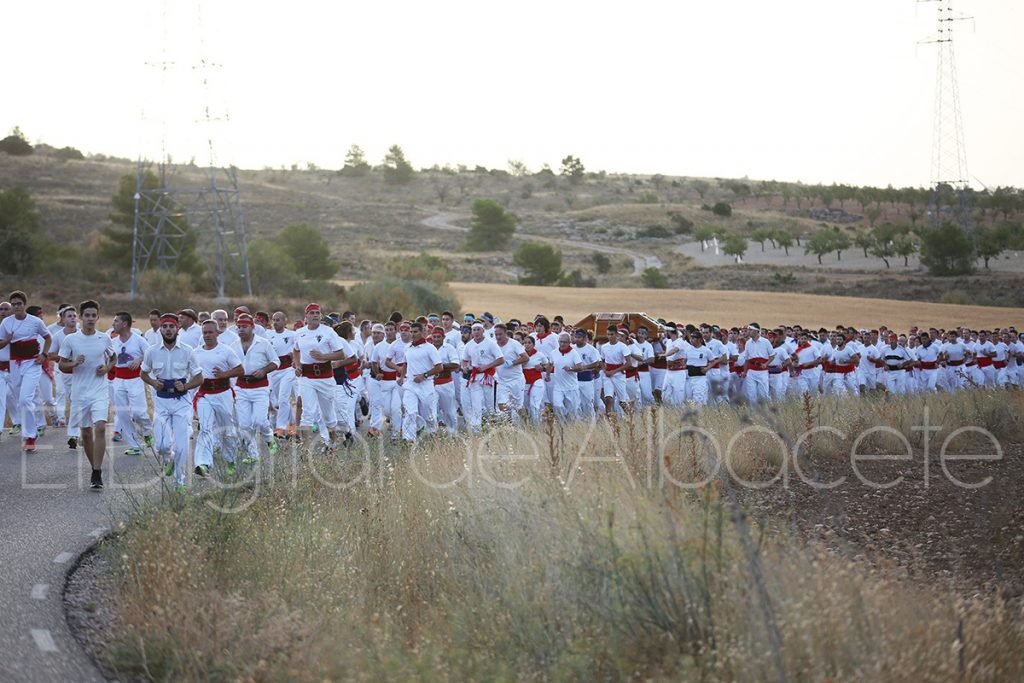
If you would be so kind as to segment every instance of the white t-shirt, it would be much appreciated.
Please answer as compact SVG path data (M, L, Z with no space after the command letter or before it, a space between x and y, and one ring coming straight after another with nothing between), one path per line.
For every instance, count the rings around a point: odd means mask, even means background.
M501 350L493 339L486 337L479 343L472 339L465 345L462 355L462 360L468 360L472 368L481 368L494 362L496 359L503 358Z
M523 379L523 368L522 364L509 367L503 364L497 367L496 374L499 382L513 382ZM504 346L498 346L506 362L512 362L518 359L521 355L525 353L525 349L516 339L508 338Z
M65 337L60 346L59 357L72 362L82 355L86 360L72 370L73 384L72 401L78 403L86 403L107 397L107 380L106 373L97 375L97 370L105 365L115 352L111 340L107 335L97 331L89 336L80 331Z
M623 365L625 362L625 357L628 352L628 347L624 344L618 341L614 344L608 343L602 345L600 350L602 358L606 365ZM553 353L548 355L553 357Z
M274 352L279 358L283 356L290 356L294 346L294 342L295 332L286 328L279 332L273 330L269 331L267 337L273 348Z
M179 329L178 338L180 343L196 349L203 345L202 334L202 330L200 325L194 323L187 329L183 328Z
M332 354L342 349L342 340L332 328L320 324L314 329L304 327L294 332L294 339L293 348L300 351L300 364L309 365L325 362L314 359L309 353L315 350L323 354Z
M414 377L425 373L441 362L441 358L437 348L424 339L419 345L411 343L404 348L404 360L406 364L406 383L412 383Z
M685 350L686 362L687 366L703 367L708 365L712 356L706 346L695 346L687 344L688 348Z
M569 371L565 368L582 365L583 361L576 347L570 346L568 351L564 355L559 347L548 357L553 365L552 379L553 388L565 391L578 390L578 378L577 373Z
M112 338L112 346L117 357L116 367L126 367L137 361L141 362L144 355L149 346L143 337L133 332L127 341L122 341L120 337L116 336Z
M7 339L12 343L21 341L36 340L51 335L42 320L36 316L26 315L24 319L19 320L13 315L8 315L0 324L0 339ZM40 345L40 352L43 346Z
M203 379L215 379L214 370L220 370L222 373L241 365L241 361L235 351L225 344L219 343L212 349L201 347L195 350L196 359L202 371Z
M243 351L241 339L230 347L241 361L244 373L248 375L272 363L277 367L280 362L271 343L266 339L254 335L247 351ZM219 341L218 346L222 345Z

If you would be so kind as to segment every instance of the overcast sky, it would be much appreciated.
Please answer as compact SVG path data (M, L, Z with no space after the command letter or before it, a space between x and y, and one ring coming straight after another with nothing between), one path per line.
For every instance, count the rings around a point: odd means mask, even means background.
M5 2L0 57L4 70L0 135L19 124L30 140L133 158L158 154L163 140L175 160L208 160L205 139L214 133L217 161L249 168L311 163L338 169L350 144L359 143L376 164L392 142L400 144L415 167L450 163L505 168L509 159L523 160L533 171L573 153L591 170L904 186L929 184L937 48L917 43L935 34L936 4L911 0L733 0L612 3L593 0L380 2L112 0L92 2ZM956 23L955 42L969 172L976 185L1024 185L1024 0L956 0L956 10L974 19ZM218 122L199 126L206 104ZM202 58L218 67L194 70ZM197 73L209 76L206 92Z

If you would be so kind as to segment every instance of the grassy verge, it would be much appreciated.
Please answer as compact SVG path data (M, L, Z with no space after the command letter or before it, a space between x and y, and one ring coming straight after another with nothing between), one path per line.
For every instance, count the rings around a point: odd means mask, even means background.
M868 399L785 403L771 412L707 411L699 415L661 410L611 424L496 431L483 438L431 441L415 451L384 446L329 461L306 454L265 464L256 489L229 490L146 507L130 520L112 546L120 626L107 658L114 667L160 680L469 680L679 678L710 680L1022 680L1024 627L1014 611L994 600L958 598L908 582L899 582L810 542L758 528L735 503L736 476L757 478L793 459L783 451L803 438L805 470L821 458L845 457L855 441L859 452L890 452L902 434L921 449L923 408L942 439L961 426L983 427L1002 441L1020 438L1021 395L966 391L957 396L914 397L899 402ZM727 443L744 430L728 453L733 469L715 468L714 442ZM957 450L983 444L966 433ZM880 424L893 429L860 436ZM836 432L804 433L826 425Z

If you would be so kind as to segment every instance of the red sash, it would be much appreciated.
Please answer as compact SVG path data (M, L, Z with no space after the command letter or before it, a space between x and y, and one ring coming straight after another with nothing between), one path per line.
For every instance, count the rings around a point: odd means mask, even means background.
M453 380L452 376L451 371L443 371L436 375L434 381L434 386L441 385L451 383Z
M993 361L991 357L977 356L977 367L987 367L992 365Z
M398 371L382 371L381 381L392 381L397 380L398 375Z
M10 369L10 362L5 360L6 361L0 361L0 371L9 371Z
M748 370L763 371L767 370L768 359L766 358L755 357L746 359L746 367Z
M114 377L122 379L132 379L139 378L141 374L141 369L139 368L132 369L128 367L119 367L115 366L113 369Z
M926 370L933 370L937 368L937 363L933 361L929 362L923 360L920 364L920 368Z
M291 354L287 355L279 356L279 365L278 369L292 368L293 364L293 358Z
M330 361L320 363L306 364L301 364L301 375L306 378L321 379L333 379L333 370Z
M1004 361L993 361L993 366L998 369L1006 368L1007 364L1005 361Z
M260 379L247 375L237 378L237 387L247 389L252 389L265 387L269 387L269 379L265 376Z
M605 370L616 370L624 366L622 365L624 364L613 364L605 363Z
M482 382L484 386L489 386L493 385L493 378L495 374L495 369L493 367L485 371L482 371L477 368L473 368L467 384L473 384L478 377L483 377Z
M348 379L353 380L359 377L361 373L360 364L358 361L344 367L347 373Z
M10 344L10 360L17 361L34 359L41 351L38 341L34 339L15 341Z
M685 358L680 360L676 360L670 361L667 365L667 369L670 371L677 371L686 369L686 362Z
M542 378L542 371L535 368L524 368L523 372L527 384L531 385Z

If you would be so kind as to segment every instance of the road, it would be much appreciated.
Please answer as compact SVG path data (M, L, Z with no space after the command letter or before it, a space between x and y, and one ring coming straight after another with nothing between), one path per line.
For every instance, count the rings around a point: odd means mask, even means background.
M662 263L657 256L645 254L622 248L587 242L550 237L528 233L524 233L517 229L517 236L523 238L571 249L585 249L613 255L626 255L633 259L634 265L633 277L638 277L648 267L660 268ZM451 221L466 217L453 213L439 213L424 219L421 223L431 228L448 231L467 232L468 228L457 225Z
M141 458L116 457L112 462L113 474L105 470L106 489L99 493L88 490L90 470L81 447L74 452L67 448L64 430L51 428L39 440L36 454L22 455L20 438L4 434L0 439L0 547L3 551L0 579L0 653L0 682L62 681L91 682L105 679L73 638L65 621L62 599L66 576L79 555L104 534L128 498L116 482L140 481L148 477L152 467Z

